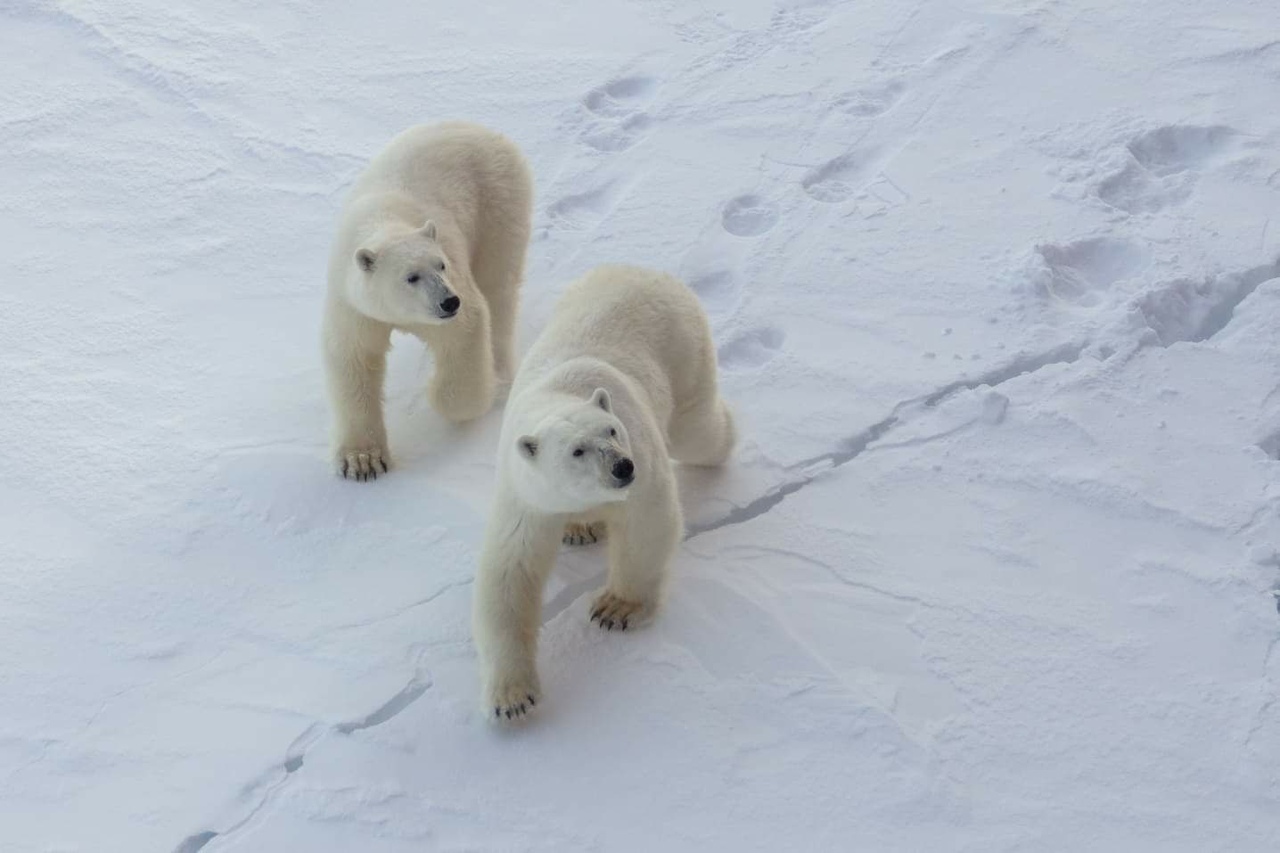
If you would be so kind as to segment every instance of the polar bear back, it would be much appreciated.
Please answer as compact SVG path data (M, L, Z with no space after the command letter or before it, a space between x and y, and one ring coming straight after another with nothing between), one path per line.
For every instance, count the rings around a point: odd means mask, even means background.
M525 358L511 393L513 398L564 363L578 358L602 361L631 378L647 392L661 423L669 413L717 395L715 351L707 318L695 294L678 279L658 271L622 265L607 265L594 268L565 289L550 321Z
M413 126L396 135L380 153L374 157L352 187L347 199L347 210L370 206L408 207L429 216L444 210L473 247L483 243L482 236L491 229L505 230L513 226L504 219L527 217L533 193L526 163L517 146L500 133L470 122L451 121ZM387 200L399 197L398 203Z

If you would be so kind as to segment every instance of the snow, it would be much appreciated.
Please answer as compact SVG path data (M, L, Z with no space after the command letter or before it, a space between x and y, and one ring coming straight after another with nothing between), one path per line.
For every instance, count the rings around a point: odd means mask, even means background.
M978 0L922 3L759 0L330 4L115 0L0 0L0 225L8 265L0 312L0 848L7 851L241 851L606 850L1280 850L1280 835L1280 311L1280 9L1266 2ZM408 124L458 116L500 127L529 153L539 191L520 335L527 347L567 281L601 261L641 262L683 275L705 301L744 441L725 471L681 473L690 536L676 559L669 603L652 628L619 636L590 626L585 608L604 570L600 548L564 554L548 592L540 660L547 699L527 725L501 730L480 717L469 590L491 487L499 411L464 429L447 426L421 398L431 359L406 338L393 351L387 418L399 470L369 486L336 480L325 463L327 413L316 345L326 249L343 192L370 156Z

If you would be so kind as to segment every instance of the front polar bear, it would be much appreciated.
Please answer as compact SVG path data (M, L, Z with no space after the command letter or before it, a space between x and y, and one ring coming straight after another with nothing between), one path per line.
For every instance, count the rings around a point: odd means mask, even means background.
M391 463L382 408L382 390L392 330L414 334L432 349L437 367L428 392L434 408L451 421L466 421L484 414L493 404L497 380L511 377L518 298L531 224L532 184L527 164L517 147L504 136L473 123L451 122L413 127L396 136L360 176L347 198L329 261L328 289L323 327L323 351L333 415L333 459L340 475L364 481L387 471Z
M561 542L602 531L608 535L609 572L606 586L591 607L591 619L607 629L625 629L649 619L656 609L670 559L682 535L683 524L671 459L694 465L719 465L735 444L732 417L717 388L716 359L707 319L694 293L666 274L630 267L599 267L568 287L551 320L522 363L505 412L498 458L498 485L476 581L472 627L483 670L485 714L507 719L524 715L540 698L536 653L543 587Z

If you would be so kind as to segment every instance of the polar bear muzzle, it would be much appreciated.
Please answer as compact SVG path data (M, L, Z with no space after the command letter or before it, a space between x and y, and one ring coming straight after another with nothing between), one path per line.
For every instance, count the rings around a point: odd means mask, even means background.
M613 478L615 487L619 488L623 488L631 484L634 479L634 465L631 459L623 457L613 462L610 471Z
M442 318L450 318L457 314L461 304L460 298L454 294L450 294L439 303Z

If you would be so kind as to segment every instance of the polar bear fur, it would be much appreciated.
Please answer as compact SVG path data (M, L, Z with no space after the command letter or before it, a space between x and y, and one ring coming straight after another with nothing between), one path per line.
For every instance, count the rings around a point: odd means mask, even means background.
M473 631L483 670L485 714L506 720L526 714L540 699L536 652L543 587L563 537L606 529L609 566L607 584L592 604L591 619L607 629L626 629L650 619L658 605L669 562L684 530L671 458L692 465L721 465L735 441L733 418L718 392L715 353L707 319L694 293L669 275L633 267L608 266L596 268L567 288L547 326L521 364L506 408L498 455L498 486L488 524L475 588Z
M412 127L396 136L359 177L345 203L329 261L328 289L323 327L323 351L333 416L333 461L340 475L364 481L387 471L391 464L383 416L382 389L391 334L394 329L415 335L432 350L436 365L428 396L441 415L457 423L479 417L493 405L497 381L511 378L518 297L531 225L532 183L525 159L510 139L478 125L460 121Z

